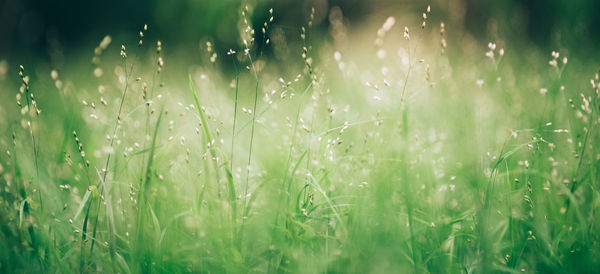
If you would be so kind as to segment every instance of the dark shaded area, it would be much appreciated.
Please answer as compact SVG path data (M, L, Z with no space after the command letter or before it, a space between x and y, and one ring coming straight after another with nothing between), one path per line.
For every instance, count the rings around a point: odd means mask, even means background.
M236 31L242 4L239 0L205 1L186 0L178 1L166 1L150 0L146 1L124 0L85 1L70 0L56 1L32 0L2 0L0 6L0 56L4 59L33 53L42 55L52 51L76 49L92 41L100 41L105 34L136 33L144 23L149 24L155 36L169 42L184 45L197 46L201 38L210 37L216 41L217 47L227 48L235 45L238 35ZM503 34L520 33L543 49L564 46L588 49L600 41L600 1L586 0L513 0L505 1L483 0L455 1L457 5L464 4L464 28L480 39L488 39L491 19L496 21ZM296 27L306 22L311 6L316 6L319 13L326 13L327 7L340 6L345 16L355 23L360 23L369 12L377 9L392 0L373 1L343 0L314 0L310 1L259 1L253 19L254 26L260 26L267 15L266 11L271 7L276 9L276 23ZM418 1L406 1L408 7L425 5ZM328 20L324 19L316 27L326 29ZM431 2L435 8L437 2Z
M595 48L600 40L600 18L598 14L600 10L600 1L588 0L511 0L507 1L481 0L466 0L465 29L477 37L485 37L490 35L490 21L494 22L505 40L526 40L532 42L543 50L557 49L559 47L567 47L575 51L584 51ZM514 37L515 33L522 36Z
M225 47L237 43L237 31L242 7L241 1L196 1L192 0L172 1L161 1L153 0L143 1L129 0L81 1L70 0L58 1L28 0L4 0L0 5L0 49L0 56L11 56L34 52L40 53L46 49L59 46L64 50L75 49L92 41L100 41L104 35L118 35L124 32L133 37L147 22L153 35L171 43L198 45L200 39L209 37ZM296 1L261 1L255 9L252 19L255 26L259 28L267 17L267 10L272 7L277 11L276 22L283 24L297 26L306 22L311 6L316 3ZM341 6L347 16L359 17L356 13L364 13L365 3L356 0L348 1L323 1L314 1L326 11L328 6Z

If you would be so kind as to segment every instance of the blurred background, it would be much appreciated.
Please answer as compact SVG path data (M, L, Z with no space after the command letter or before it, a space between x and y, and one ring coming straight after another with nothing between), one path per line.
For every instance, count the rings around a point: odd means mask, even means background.
M240 8L246 4L254 8L252 23L258 30L268 15L266 11L274 7L276 25L294 30L291 35L299 35L298 28L306 22L312 6L316 8L315 31L326 34L331 26L332 9L343 16L346 27L351 30L368 24L374 19L379 26L388 15L402 15L418 17L428 3L432 6L432 17L442 20L453 30L483 41L512 40L516 43L532 44L544 51L565 48L579 52L573 58L590 58L600 39L600 0L432 0L431 3L418 0L383 0L363 1L359 0L253 1L223 0L218 1L198 0L157 1L115 0L92 1L68 0L57 1L35 0L0 0L0 59L12 64L25 61L30 58L45 58L55 67L60 68L69 52L87 49L88 56L105 35L111 35L117 43L130 40L134 43L138 32L146 22L150 27L151 34L172 46L196 49L207 39L213 41L218 52L224 52L239 43L238 25ZM318 38L329 39L327 34Z
M393 272L411 265L422 265L424 272L458 272L498 265L498 272L508 272L506 262L517 271L557 272L562 267L589 274L600 265L598 223L599 148L584 145L598 139L596 115L597 98L588 100L599 84L600 0L62 0L0 0L0 133L0 172L5 165L0 205L0 273L4 273L2 265L43 273L30 263L48 254L48 265L73 269L84 264L77 254L87 246L76 240L77 210L83 212L82 194L92 182L93 168L109 167L116 191L117 233L135 231L135 242L118 239L117 247L130 265L159 262L165 273L194 272L186 266L207 264L215 272L252 272L248 265L293 272L305 272L306 265L321 267L316 272ZM230 179L249 195L236 199L221 195L226 186L220 163L208 168L209 135L199 138L201 128L215 132L225 153L231 152ZM249 6L248 19L256 32L251 54L242 55L243 6ZM308 214L297 206L302 196L304 206L313 204L309 177L329 192ZM235 205L245 205L247 197L259 197L248 221L237 221ZM109 252L90 252L89 263L106 266L95 271L109 272ZM153 218L139 217L147 215L133 197L151 197ZM273 7L274 20L266 36L273 42L265 47L261 30ZM99 199L92 208L103 229L109 226ZM348 214L348 233L335 229L345 227L328 196ZM247 225L240 251L234 243L239 223ZM194 106L188 84L188 74L202 100ZM403 218L415 211L416 237ZM311 16L311 6L316 10L305 39L299 37ZM421 29L422 15L430 4L426 29ZM271 263L292 262L290 268L271 268ZM141 191L150 180L151 171L156 177L143 196ZM139 34L147 23L142 46L138 48ZM120 57L121 44L127 46L127 58ZM216 174L219 187L207 187ZM572 200L582 208L567 211ZM405 25L410 29L410 40L403 37ZM35 109L23 104L35 97ZM195 116L208 115L208 122L195 120ZM230 48L239 52L232 57L225 54ZM35 206L43 198L46 211ZM101 233L101 241L110 240L109 233ZM88 168L73 161L89 160ZM13 168L16 183L9 189ZM234 223L222 218L231 212ZM20 63L25 68L22 77L18 77ZM149 144L151 128L156 139ZM286 188L277 188L282 177ZM34 231L42 241L34 242Z

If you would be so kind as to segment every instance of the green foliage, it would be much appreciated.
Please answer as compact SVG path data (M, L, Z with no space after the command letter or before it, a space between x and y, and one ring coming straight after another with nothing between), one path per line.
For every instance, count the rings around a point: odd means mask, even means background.
M376 34L371 32L348 38L357 42L347 46L311 31L314 10L306 26L297 28L302 40L284 43L271 38L273 11L266 11L265 32L254 34L247 22L242 27L241 47L222 54L209 47L207 60L171 59L162 52L163 44L145 40L132 52L112 46L106 38L95 52L93 67L74 63L62 72L20 68L20 76L0 81L2 89L0 163L0 272L117 272L121 273L238 272L376 272L453 273L534 272L582 273L596 271L600 266L600 224L596 215L600 207L599 79L589 60L566 60L557 52L545 59L535 48L510 49L510 42L484 44L441 35L435 21L415 22L403 31L389 18ZM234 76L222 72L215 60L231 58L236 69ZM295 52L283 60L261 54L266 47L276 52ZM253 10L244 8L243 19ZM375 52L370 42L376 36Z

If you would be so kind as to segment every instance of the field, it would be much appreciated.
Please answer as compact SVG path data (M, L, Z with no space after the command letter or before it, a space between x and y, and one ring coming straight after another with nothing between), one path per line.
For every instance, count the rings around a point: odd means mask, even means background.
M238 19L230 27L239 35L237 47L226 49L207 37L197 47L175 47L153 34L153 25L124 26L127 36L98 36L94 47L63 53L66 61L60 70L36 57L18 63L0 62L0 273L112 272L117 273L257 273L593 273L600 269L600 165L598 53L564 45L547 52L515 36L493 34L497 39L484 42L449 24L425 3L416 14L376 16L363 26L350 28L340 10L330 9L327 29L315 27L315 8L297 26L279 26L278 9L248 6L228 11Z

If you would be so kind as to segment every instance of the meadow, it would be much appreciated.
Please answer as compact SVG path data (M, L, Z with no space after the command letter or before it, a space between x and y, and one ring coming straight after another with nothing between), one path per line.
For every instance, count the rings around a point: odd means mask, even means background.
M108 36L97 38L96 47L65 53L67 63L60 71L39 60L17 63L0 62L0 273L112 272L117 273L287 273L592 273L600 270L600 211L599 59L572 57L579 54L564 46L548 53L516 39L504 38L483 42L454 29L425 4L419 14L376 18L361 28L349 29L341 11L332 8L328 16L329 32L317 31L313 25L314 8L301 26L277 26L277 10L245 7L232 11L239 20L232 25L240 34L238 47L224 51L208 37L192 54L152 35L153 25L126 26L130 34L122 40ZM265 18L257 28L248 18Z

